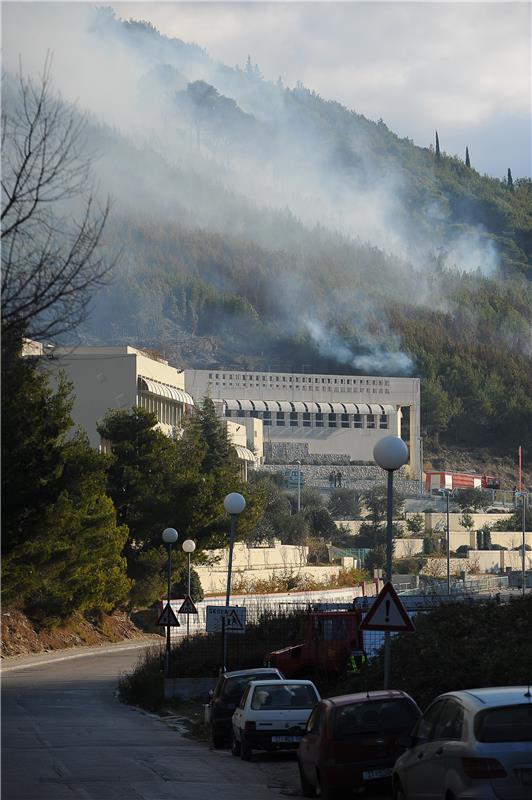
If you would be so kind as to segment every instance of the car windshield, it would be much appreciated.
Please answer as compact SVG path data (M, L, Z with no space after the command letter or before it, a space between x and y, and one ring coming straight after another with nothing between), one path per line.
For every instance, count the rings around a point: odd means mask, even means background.
M251 704L252 710L266 710L264 711L287 709L311 709L318 702L318 698L313 687L308 685L299 685L295 684L280 686L273 685L260 686L255 688Z
M275 673L260 673L241 676L235 676L226 680L222 690L222 697L226 700L235 702L239 701L245 689L250 682L256 680L264 680L279 679Z
M364 701L338 707L335 712L334 717L333 734L335 738L345 738L362 733L371 732L381 733L395 731L408 730L413 727L419 716L417 709L413 703L405 698L395 700L377 701Z
M475 736L478 741L489 743L514 742L532 742L532 703L489 709L478 713L475 719Z

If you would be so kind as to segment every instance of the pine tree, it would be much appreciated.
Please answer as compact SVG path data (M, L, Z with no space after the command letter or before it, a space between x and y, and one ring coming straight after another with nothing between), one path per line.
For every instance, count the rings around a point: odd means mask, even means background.
M439 160L441 156L440 151L440 147L438 133L436 130L435 147L435 154L437 159Z
M512 169L508 168L507 175L507 185L510 191L513 191L514 188L512 175L511 170Z
M467 145L466 147L466 152L465 161L466 167L470 168L471 166L469 153Z

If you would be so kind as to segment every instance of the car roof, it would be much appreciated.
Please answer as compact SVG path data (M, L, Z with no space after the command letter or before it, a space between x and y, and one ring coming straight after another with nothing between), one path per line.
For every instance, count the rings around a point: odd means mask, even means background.
M295 685L299 686L304 685L313 686L311 687L316 688L313 682L309 680L300 679L282 679L274 682L277 685L287 685L285 686ZM262 686L271 684L271 680L258 680L250 682L250 687Z
M454 697L460 700L466 704L479 710L486 707L505 706L511 704L519 704L532 703L532 694L527 686L505 686L501 687L484 687L466 690L462 690L450 692L440 695L440 698Z
M270 667L257 667L259 668L254 668L225 672L223 675L224 678L241 677L245 677L249 675L256 675L260 674L269 675L273 675L280 674L276 668Z
M411 696L400 690L374 690L376 691L362 692L330 697L323 701L330 703L335 706L343 706L358 703L387 700L404 699L412 700Z

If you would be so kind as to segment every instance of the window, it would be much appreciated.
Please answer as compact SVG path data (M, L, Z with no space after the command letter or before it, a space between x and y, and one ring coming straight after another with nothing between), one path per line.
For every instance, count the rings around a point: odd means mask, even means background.
M382 429L387 429L388 427L388 418L386 414L380 416L379 424L379 428Z
M310 427L311 425L311 417L310 413L303 413L303 427Z
M296 412L290 412L290 427L297 427L298 425L298 413Z
M362 428L363 426L363 419L361 414L354 414L353 417L353 424L354 428Z
M280 426L284 427L285 425L285 416L284 412L276 412L276 425L282 427Z
M325 416L321 413L316 413L315 418L315 427L323 427L323 418Z
M328 415L328 427L331 428L335 428L337 427L337 423L336 414L332 413L331 413L329 414Z
M348 428L350 427L349 420L349 415L347 414L342 414L341 417L341 427L344 428Z
M457 740L461 739L463 722L463 710L459 703L453 700L447 700L442 711L437 720L434 731L433 738L447 740L452 739Z
M226 409L225 416L227 417L231 417L232 415L232 411L228 409L227 411Z
M371 414L368 414L366 418L366 427L369 429L375 429L376 427L375 415Z
M440 700L432 704L419 721L414 731L414 737L419 740L424 741L428 741L433 740L436 723L446 701Z
M264 426L271 426L271 412L269 411L264 411L263 416L263 422Z
M344 641L347 637L347 631L346 627L347 623L346 619L341 617L339 614L335 616L324 617L318 618L319 627L318 632L318 638L325 641Z
M528 703L523 702L523 704L489 709L481 712L476 716L474 726L476 739L481 742L491 743L508 742L532 742L532 706Z

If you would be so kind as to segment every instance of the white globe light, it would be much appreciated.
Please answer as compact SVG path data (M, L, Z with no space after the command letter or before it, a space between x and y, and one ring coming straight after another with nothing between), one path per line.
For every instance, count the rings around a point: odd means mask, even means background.
M173 544L177 542L178 538L178 531L173 528L167 528L163 531L162 536L163 541L167 544Z
M182 545L182 549L187 553L192 553L196 550L196 545L194 541L189 539L188 539L184 541Z
M245 498L239 493L234 492L227 495L224 500L224 507L227 513L233 515L237 515L241 513L244 509L246 505Z
M397 470L408 461L408 449L405 443L401 438L394 436L388 436L381 439L374 447L373 454L375 462L382 468L386 470Z

